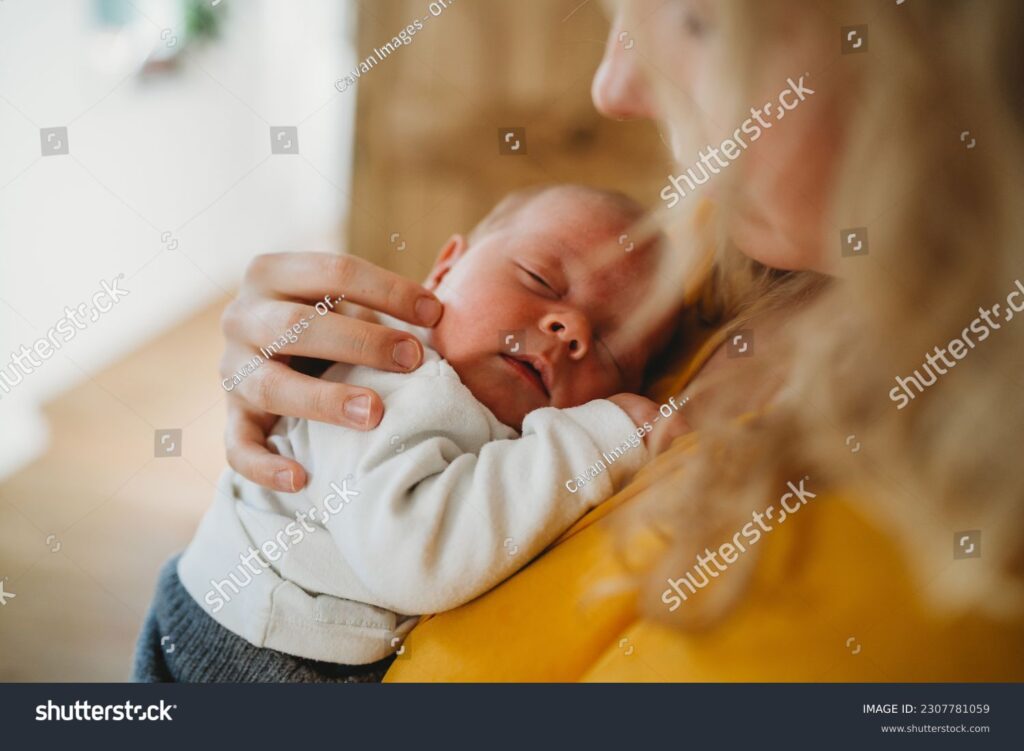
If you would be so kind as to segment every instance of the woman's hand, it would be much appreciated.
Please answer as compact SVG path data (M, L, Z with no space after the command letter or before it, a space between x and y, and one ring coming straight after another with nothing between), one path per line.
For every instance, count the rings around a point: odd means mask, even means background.
M269 451L265 439L280 414L364 429L376 427L384 409L379 395L368 389L323 381L300 373L287 365L292 355L363 365L383 370L409 372L420 365L423 355L422 345L414 336L357 317L356 311L343 311L346 301L420 326L433 326L441 318L442 304L423 286L353 256L318 253L287 253L258 256L249 265L238 298L227 307L221 322L227 342L220 366L223 386L229 391L226 436L227 460L243 476L266 487L293 493L306 485L306 473L299 463ZM268 360L260 351L290 333L293 339Z

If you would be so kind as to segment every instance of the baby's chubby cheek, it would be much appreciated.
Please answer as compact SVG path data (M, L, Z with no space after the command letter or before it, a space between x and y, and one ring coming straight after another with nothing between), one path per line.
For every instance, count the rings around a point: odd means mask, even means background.
M476 330L480 323L474 323L474 318L471 312L473 302L460 295L445 291L442 286L436 294L443 304L443 315L431 332L431 345L441 356L450 361L460 359L470 348L471 343L476 337Z

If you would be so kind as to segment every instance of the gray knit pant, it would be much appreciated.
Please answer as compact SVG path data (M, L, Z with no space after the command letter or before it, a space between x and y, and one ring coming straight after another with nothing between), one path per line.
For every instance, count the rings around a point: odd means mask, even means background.
M356 683L380 682L394 658L390 657L370 665L349 666L310 660L255 646L220 625L189 595L177 577L177 556L165 564L159 575L154 599L146 618L135 651L132 680L136 682L216 682L239 683L255 682Z

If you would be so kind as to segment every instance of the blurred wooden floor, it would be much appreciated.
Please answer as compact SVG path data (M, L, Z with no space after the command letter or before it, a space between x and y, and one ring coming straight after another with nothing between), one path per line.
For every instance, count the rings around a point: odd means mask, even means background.
M120 681L128 679L134 641L151 596L156 573L163 562L187 543L201 514L212 500L214 483L225 463L222 442L224 395L216 370L222 346L218 320L226 299L168 331L118 363L63 395L45 408L52 435L47 454L0 483L0 575L5 591L16 595L0 608L0 681ZM154 430L182 428L182 456L154 458Z

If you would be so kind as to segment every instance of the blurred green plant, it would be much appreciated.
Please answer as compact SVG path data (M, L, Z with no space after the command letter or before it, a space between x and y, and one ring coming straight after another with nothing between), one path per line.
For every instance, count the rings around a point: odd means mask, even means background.
M189 40L204 41L211 40L219 37L223 24L223 16L226 10L227 3L223 2L214 7L209 0L183 0L187 36Z

